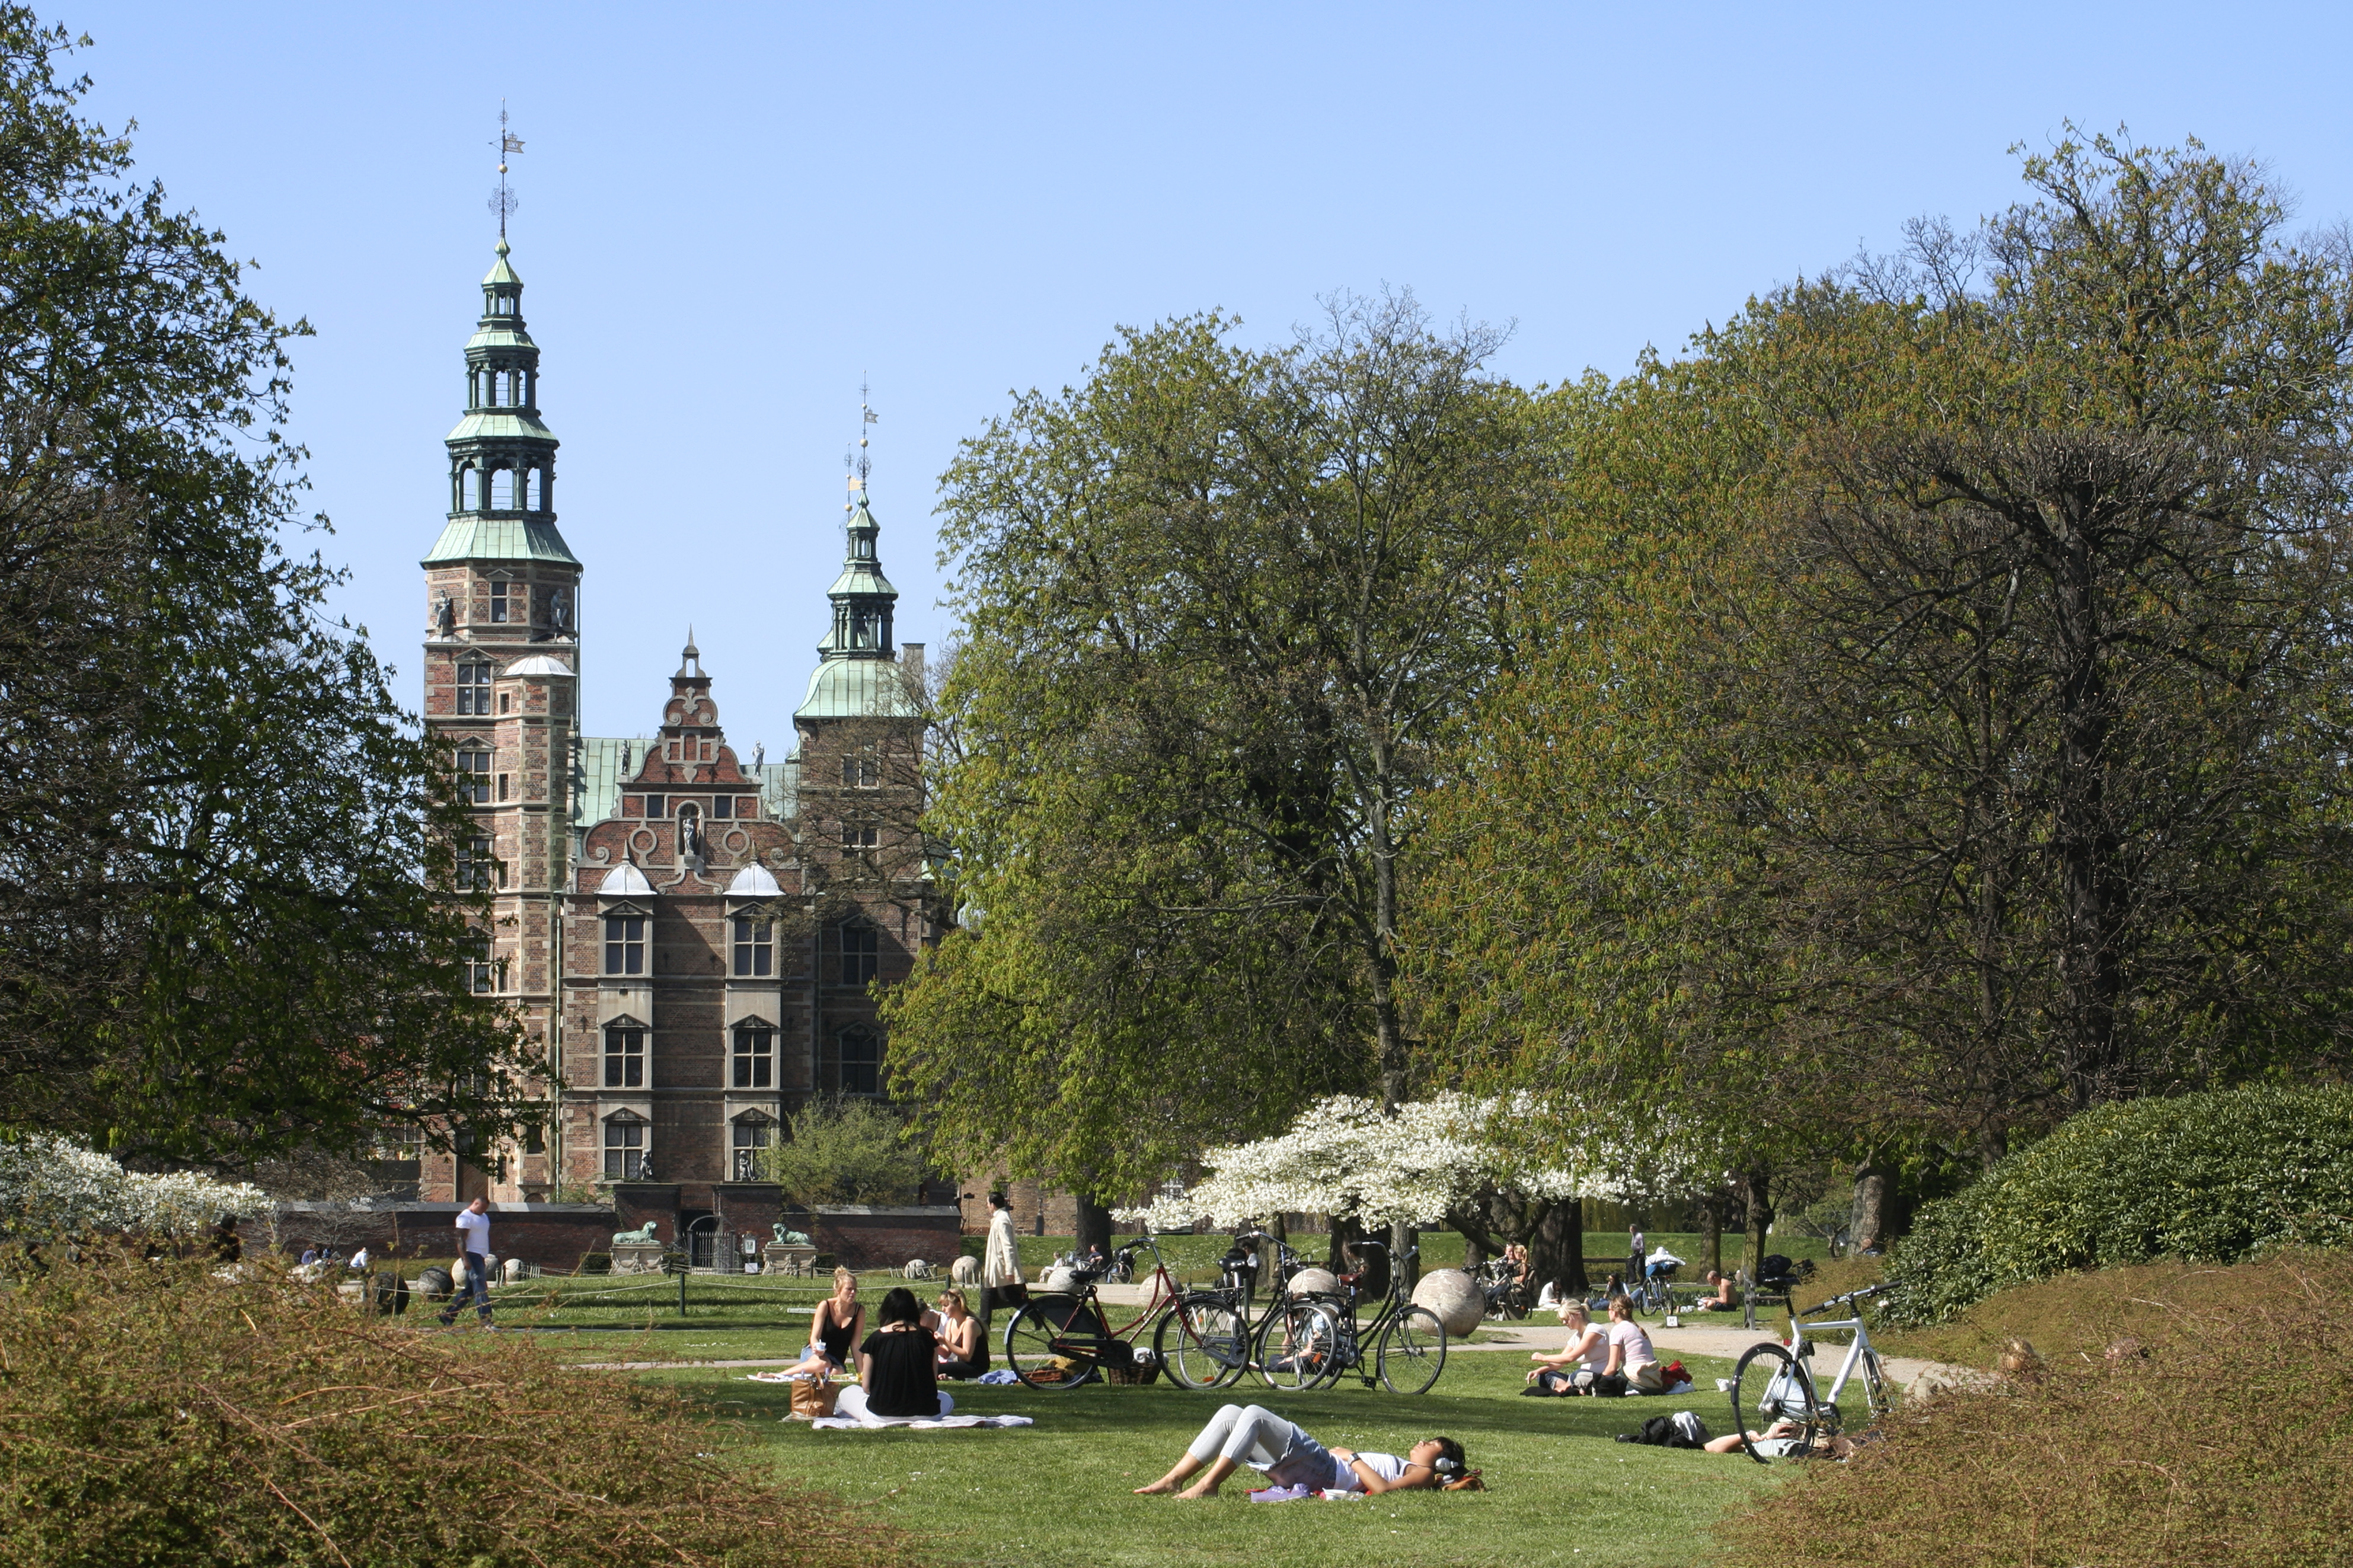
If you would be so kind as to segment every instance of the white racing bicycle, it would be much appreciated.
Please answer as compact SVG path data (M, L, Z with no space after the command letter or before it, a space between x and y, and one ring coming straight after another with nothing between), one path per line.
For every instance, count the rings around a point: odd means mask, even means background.
M1839 1436L1844 1422L1839 1398L1858 1373L1871 1419L1877 1420L1893 1409L1893 1396L1879 1354L1870 1342L1859 1303L1882 1292L1883 1287L1875 1286L1830 1300L1792 1317L1790 1339L1785 1344L1757 1343L1742 1355L1731 1378L1718 1383L1730 1394L1734 1427L1743 1435L1743 1450L1757 1462L1808 1457L1817 1452L1817 1442ZM1852 1341L1826 1396L1818 1392L1812 1371L1816 1345L1808 1333L1851 1330ZM1852 1316L1808 1323L1807 1319L1845 1308Z

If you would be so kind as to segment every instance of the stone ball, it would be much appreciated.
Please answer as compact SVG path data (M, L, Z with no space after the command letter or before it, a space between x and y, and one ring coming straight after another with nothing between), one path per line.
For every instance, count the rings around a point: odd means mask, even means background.
M961 1255L953 1261L950 1268L950 1275L953 1282L961 1287L976 1287L980 1284L982 1272L981 1260L969 1255Z
M1424 1274L1413 1290L1412 1302L1430 1310L1442 1324L1451 1337L1466 1337L1478 1328L1484 1315L1484 1296L1477 1280L1461 1269L1441 1269Z
M1301 1270L1292 1278L1289 1289L1292 1295L1296 1296L1316 1293L1339 1294L1343 1288L1336 1275L1329 1269L1312 1267Z
M1074 1293L1082 1289L1085 1282L1080 1271L1066 1265L1057 1264L1047 1268L1040 1281L1043 1290L1051 1293Z
M455 1291L455 1281L450 1271L437 1266L426 1268L419 1273L416 1282L416 1293L430 1302L448 1300Z
M927 1280L933 1278L933 1268L928 1262L920 1258L908 1260L902 1271L905 1279L915 1281Z

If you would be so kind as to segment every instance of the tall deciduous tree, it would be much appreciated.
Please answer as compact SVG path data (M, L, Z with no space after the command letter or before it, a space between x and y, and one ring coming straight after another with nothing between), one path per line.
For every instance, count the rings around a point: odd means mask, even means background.
M1319 334L1272 353L1237 348L1215 316L1124 333L1077 390L1026 396L965 448L945 479L946 544L957 556L962 634L942 701L950 741L930 820L953 852L955 895L965 919L891 1004L895 1083L928 1117L935 1150L1053 1175L1090 1195L1125 1199L1206 1145L1271 1131L1319 1095L1370 1089L1393 1104L1405 1096L1411 1060L1396 986L1397 938L1419 856L1419 795L1431 780L1436 741L1478 694L1497 658L1495 606L1528 523L1530 424L1523 399L1482 372L1496 335L1480 329L1434 333L1409 298L1339 303Z
M2090 1103L2339 1058L2353 931L2347 893L2347 437L2353 432L2353 277L2340 247L2285 242L2279 201L2247 166L2095 138L2026 162L2036 196L1966 242L1923 224L1907 258L1783 290L1697 342L1694 358L1588 394L1576 474L1527 576L1523 613L1546 632L1493 701L1441 813L1463 852L1417 953L1509 1074L1671 1092L1746 1113L1767 1153L1803 1128L1841 1127L1860 1149L1922 1134L1999 1151L2005 1134Z
M493 997L472 994L465 964L468 925L488 909L451 896L450 839L462 821L445 760L415 735L362 639L323 615L330 572L280 550L280 531L301 526L299 455L280 439L288 391L285 327L245 296L218 236L132 177L128 144L73 112L82 86L58 75L73 42L19 6L0 10L0 1128L69 1130L131 1154L235 1161L296 1145L355 1146L385 1120L487 1131L512 1121L520 1040Z

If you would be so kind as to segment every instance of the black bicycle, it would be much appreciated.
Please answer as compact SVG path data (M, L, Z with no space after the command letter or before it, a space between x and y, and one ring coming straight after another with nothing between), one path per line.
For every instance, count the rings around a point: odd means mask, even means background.
M1231 1385L1255 1366L1271 1386L1294 1390L1305 1385L1301 1368L1320 1366L1322 1358L1312 1350L1304 1363L1287 1352L1293 1343L1315 1346L1320 1341L1314 1311L1291 1296L1291 1281L1309 1264L1282 1240L1265 1232L1239 1232L1218 1287L1198 1287L1186 1293L1161 1321L1155 1342L1163 1368L1176 1385L1200 1392ZM1272 1288L1264 1314L1253 1320L1253 1302L1261 1259L1271 1248L1273 1255ZM1271 1341L1271 1360L1259 1347Z
M1358 1325L1356 1291L1311 1292L1294 1299L1293 1312L1282 1320L1279 1338L1272 1314L1261 1332L1257 1353L1264 1374L1271 1381L1279 1371L1300 1381L1277 1386L1313 1388L1333 1385L1353 1370L1368 1388L1377 1384L1399 1394L1425 1394L1441 1373L1448 1349L1447 1331L1434 1313L1412 1302L1404 1289L1405 1268L1391 1266L1381 1308L1369 1324ZM1388 1250L1385 1243L1367 1240L1356 1243L1356 1248ZM1419 1256L1415 1247L1401 1259L1409 1267ZM1369 1363L1364 1347L1373 1347Z

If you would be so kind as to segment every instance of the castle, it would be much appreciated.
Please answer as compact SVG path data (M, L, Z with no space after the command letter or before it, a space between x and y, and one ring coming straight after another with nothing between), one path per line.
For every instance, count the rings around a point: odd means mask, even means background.
M532 1202L632 1190L638 1213L673 1207L677 1235L728 1206L793 1109L812 1097L882 1093L886 1045L868 985L900 979L939 926L919 833L922 645L893 646L894 590L883 574L861 481L852 481L843 569L829 591L832 618L795 721L796 750L781 762L742 758L728 743L691 634L652 740L583 735L584 568L556 527L555 437L539 414L539 354L522 317L522 286L501 237L465 358L466 413L449 437L448 519L426 557L425 723L450 747L474 823L458 851L460 884L489 891L494 918L478 936L468 978L476 990L506 997L551 1071L549 1129L527 1142L423 1157L417 1168L420 1200Z

